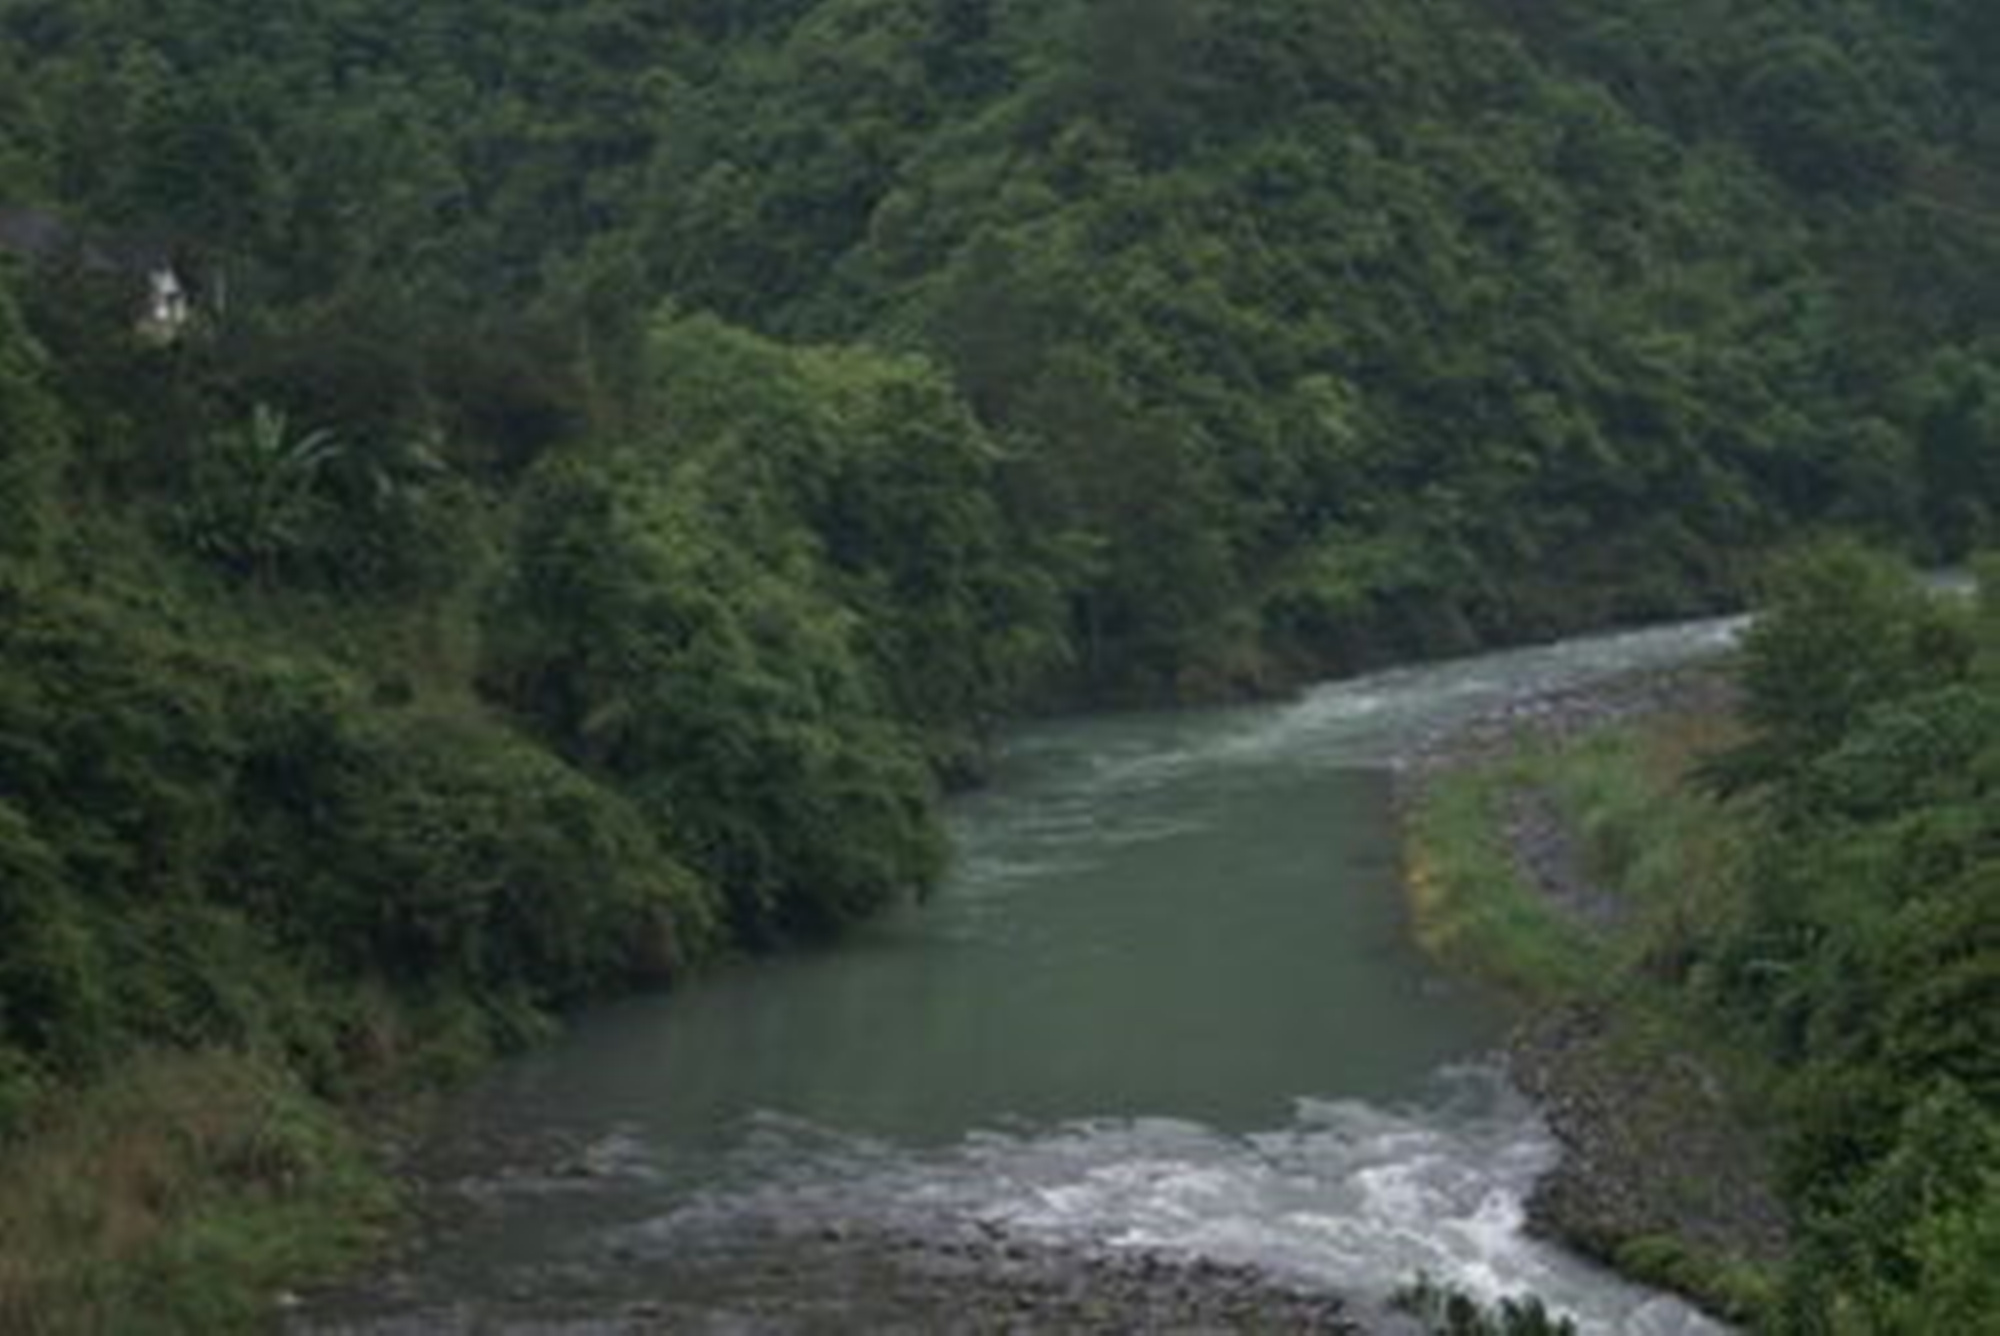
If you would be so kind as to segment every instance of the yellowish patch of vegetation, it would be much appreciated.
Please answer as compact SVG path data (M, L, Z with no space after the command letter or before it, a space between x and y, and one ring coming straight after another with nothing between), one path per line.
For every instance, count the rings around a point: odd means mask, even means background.
M254 1329L267 1318L244 1297L259 1287L312 1274L353 1257L376 1240L394 1205L384 1180L369 1170L353 1138L284 1074L258 1059L225 1052L149 1054L87 1090L67 1092L0 1155L0 1331L27 1336L166 1330L224 1332Z
M1443 776L1413 814L1409 831L1405 879L1413 933L1421 948L1435 959L1480 976L1526 999L1549 1000L1582 989L1595 972L1596 943L1525 882L1506 847L1500 803L1522 775L1521 762Z

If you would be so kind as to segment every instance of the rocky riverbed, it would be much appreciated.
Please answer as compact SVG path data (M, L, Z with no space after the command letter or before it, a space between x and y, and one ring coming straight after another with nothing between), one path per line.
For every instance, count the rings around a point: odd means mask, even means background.
M1579 686L1565 686L1519 697L1470 719L1422 734L1394 760L1399 797L1406 806L1419 798L1426 787L1438 774L1498 760L1529 745L1559 744L1620 721L1672 713L1721 712L1734 708L1738 692L1727 669L1711 660L1662 670L1644 670Z
M1724 1084L1702 1057L1608 1003L1566 1003L1544 1008L1520 1023L1507 1044L1508 1072L1518 1087L1535 1100L1564 1151L1559 1163L1540 1180L1527 1204L1529 1229L1657 1283L1683 1285L1726 1264L1776 1264L1787 1250L1787 1224L1773 1188L1774 1170L1762 1138L1729 1100ZM1445 773L1501 760L1525 747L1564 743L1612 723L1665 714L1718 714L1734 708L1737 691L1724 667L1709 662L1533 696L1424 739L1398 765L1399 800L1408 807ZM1524 786L1505 797L1500 832L1520 878L1569 919L1596 933L1617 931L1627 918L1619 895L1594 880L1578 840L1548 793ZM1714 1292L1694 1295L1714 1304Z
M1786 1219L1773 1190L1774 1169L1761 1139L1732 1105L1718 1076L1699 1056L1649 1035L1634 1035L1606 1008L1583 1005L1558 1008L1536 1016L1518 1030L1509 1045L1509 1074L1537 1102L1565 1152L1556 1167L1539 1181L1527 1204L1529 1227L1613 1264L1633 1261L1635 1247L1706 1267L1727 1261L1775 1264L1787 1249Z
M1153 1252L1049 1245L1014 1239L995 1227L971 1226L945 1234L916 1236L867 1224L819 1224L728 1230L666 1266L654 1295L609 1305L600 1295L566 1304L561 1276L544 1277L532 1294L451 1305L393 1304L394 1316L370 1315L379 1294L329 1305L287 1327L290 1336L660 1336L669 1332L721 1336L836 1336L847 1333L1120 1333L1389 1333L1415 1330L1387 1313L1359 1323L1337 1296L1293 1288L1254 1268Z

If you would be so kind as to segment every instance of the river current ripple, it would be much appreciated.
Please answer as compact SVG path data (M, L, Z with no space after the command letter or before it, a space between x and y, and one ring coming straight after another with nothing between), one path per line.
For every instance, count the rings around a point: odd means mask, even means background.
M1494 1054L1507 1018L1496 1002L1430 971L1409 946L1395 893L1400 859L1385 775L1403 755L1469 720L1630 673L1687 663L1727 648L1742 628L1732 619L1595 638L1329 684L1281 706L1070 721L1024 729L1007 747L997 784L954 808L955 872L934 903L896 913L841 948L727 972L678 996L611 1007L472 1095L428 1171L449 1223L409 1265L294 1322L296 1332L580 1332L625 1328L529 1321L525 1313L641 1311L659 1295L716 1295L703 1330L789 1330L784 1321L730 1326L731 1284L825 1289L829 1279L795 1263L823 1241L875 1234L916 1239L970 1238L1095 1255L1129 1253L1250 1268L1285 1286L1347 1295L1358 1318L1419 1272L1489 1299L1533 1291L1593 1332L1688 1336L1722 1329L1677 1299L1630 1285L1523 1230L1523 1199L1559 1151L1534 1108L1505 1082Z

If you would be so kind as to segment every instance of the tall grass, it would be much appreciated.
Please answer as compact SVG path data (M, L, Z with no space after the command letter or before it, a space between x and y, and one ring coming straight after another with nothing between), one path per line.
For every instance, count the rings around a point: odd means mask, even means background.
M1677 714L1605 729L1557 746L1530 740L1509 757L1439 777L1412 813L1407 876L1416 934L1428 952L1537 1001L1554 1001L1600 990L1608 979L1679 978L1695 958L1697 937L1735 910L1740 834L1735 816L1690 781L1700 762L1734 740L1739 726L1725 715ZM1526 791L1545 796L1575 839L1579 876L1618 902L1616 924L1593 927L1580 923L1531 885L1508 835L1510 799Z
M253 1296L349 1261L377 1241L393 1213L394 1195L335 1117L274 1065L241 1054L214 1052L148 1054L89 1088L64 1093L59 1105L40 1109L31 1127L0 1151L0 1330L15 1336L142 1336L155 1332L225 1333L261 1329L271 1316Z
M1621 1114L1639 1144L1670 1147L1721 1107L1732 1122L1755 1133L1765 1129L1772 1075L1751 1044L1737 1042L1702 999L1704 949L1742 901L1742 817L1691 782L1702 761L1736 739L1736 724L1724 715L1667 715L1609 728L1557 746L1534 741L1501 760L1441 776L1412 813L1409 885L1418 940L1437 957L1497 983L1537 1007L1582 1003L1597 1022L1588 1058L1591 1079L1626 1094ZM1761 1311L1772 1296L1772 1277L1761 1263L1718 1255L1702 1240L1658 1233L1612 1241L1607 1257L1624 1273L1692 1295L1716 1311L1741 1316ZM1546 801L1572 838L1573 871L1616 907L1603 921L1584 922L1532 884L1509 829L1513 802L1524 791ZM1690 1199L1701 1200L1714 1184L1690 1180Z
M1485 979L1530 1002L1551 1002L1583 992L1601 971L1603 946L1543 897L1523 874L1509 844L1503 808L1508 795L1528 781L1529 762L1518 759L1441 777L1412 814L1406 872L1414 930L1420 945L1433 957Z

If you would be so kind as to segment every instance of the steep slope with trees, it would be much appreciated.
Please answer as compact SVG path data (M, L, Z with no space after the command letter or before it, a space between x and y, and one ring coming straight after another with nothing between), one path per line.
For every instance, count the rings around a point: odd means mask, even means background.
M1470 0L776 0L724 3L0 0L0 204L60 220L65 245L0 261L0 1136L41 1127L49 1103L157 1048L226 1050L323 1096L353 1097L530 1033L552 1007L675 973L711 952L829 931L935 875L940 788L974 777L994 723L1026 708L1254 692L1371 662L1705 607L1733 599L1757 554L1804 531L1838 525L1936 561L1992 540L2000 507L2000 108L1990 7L1977 0L1763 4ZM139 270L170 261L195 298L193 323L170 339L135 331Z

